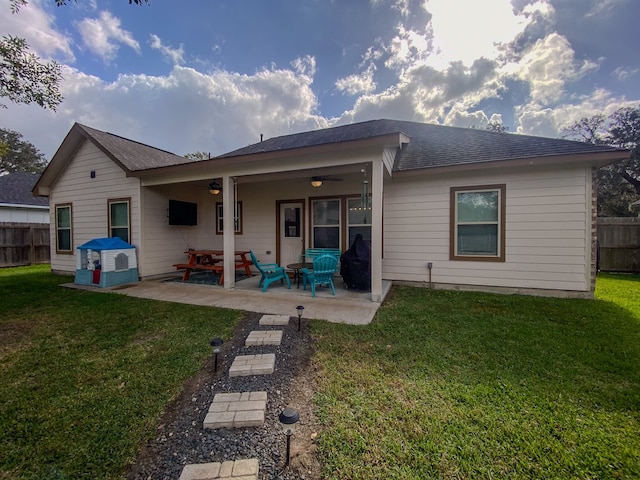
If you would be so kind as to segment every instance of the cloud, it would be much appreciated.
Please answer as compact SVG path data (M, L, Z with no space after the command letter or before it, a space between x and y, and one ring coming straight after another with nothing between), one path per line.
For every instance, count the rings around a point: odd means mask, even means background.
M31 141L41 139L33 144L50 157L63 139L71 125L76 121L99 129L111 132L180 154L196 151L206 151L215 155L259 141L261 132L267 138L284 134L326 127L330 122L314 113L317 107L317 98L311 88L313 77L291 69L264 69L252 75L247 75L221 70L205 74L190 68L175 66L167 76L123 75L110 83L72 68L65 67L62 89L65 100L56 114L30 105L9 105L7 109L0 110L0 124L9 124Z
M316 71L316 61L315 57L308 55L296 58L291 64L299 75L303 75L311 78L315 75Z
M61 61L70 63L75 61L72 45L72 38L56 30L55 18L42 8L39 0L32 0L16 14L11 14L8 0L0 0L0 29L3 35L14 35L25 39L33 52L44 58L51 58Z
M449 0L430 0L425 2L424 7L432 16L431 20L433 56L430 60L430 65L441 68L453 61L461 61L464 65L469 65L479 58L495 59L499 54L499 45L510 42L522 31L529 22L525 14L514 14L513 7L510 0L491 0L491 8L487 8L487 3L475 0L460 0L453 2Z
M373 75L375 70L375 65L371 64L366 70L358 74L353 74L337 80L335 84L337 90L350 95L368 94L374 92L377 86L373 79Z
M621 81L624 81L631 77L636 75L640 70L640 69L636 68L628 67L617 67L611 74Z
M515 107L515 113L517 120L517 126L516 133L553 137L558 137L561 129L584 117L590 117L596 114L610 115L619 108L631 106L637 106L638 102L627 100L623 97L617 96L602 87L587 95L580 96L572 103L565 103L552 107L543 107L534 103L523 104Z
M629 0L591 0L591 5L588 11L585 16L588 17L601 17L609 14L615 9L619 7L623 7L626 2L627 4Z
M101 11L98 18L88 18L76 23L76 26L82 38L84 45L93 53L99 56L106 62L113 60L116 56L121 45L125 45L140 53L140 46L131 33L120 28L121 21L117 18L107 11Z
M537 41L522 54L520 58L507 64L503 69L506 74L513 73L515 77L528 83L530 87L531 100L545 106L559 101L565 93L565 87L568 82L576 81L589 72L597 68L597 63L587 60L579 61L575 59L575 53L567 39L556 33L552 33L544 38Z
M150 34L150 44L153 49L160 51L162 55L174 65L180 65L184 63L184 48L183 44L180 44L180 47L176 49L164 45L159 37L154 34Z

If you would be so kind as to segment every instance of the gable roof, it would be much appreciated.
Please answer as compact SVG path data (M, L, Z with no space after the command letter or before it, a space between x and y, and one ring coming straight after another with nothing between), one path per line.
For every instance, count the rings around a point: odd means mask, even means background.
M626 149L591 144L583 142L515 134L499 133L479 129L465 128L384 119L357 123L325 129L277 137L221 155L215 158L225 158L272 152L360 140L393 134L404 135L410 139L396 154L393 170L397 172L420 169L544 157L553 157L561 155L581 155L615 153L628 153Z
M84 141L90 141L129 175L133 175L137 172L168 166L193 163L193 160L138 142L116 135L98 130L75 122L33 189L34 193L41 195L48 195L48 189L55 181L58 176L64 169L76 151L80 148Z
M40 177L40 174L27 172L16 172L0 176L0 204L8 204L38 206L48 206L49 202L47 198L37 197L32 194L32 189Z

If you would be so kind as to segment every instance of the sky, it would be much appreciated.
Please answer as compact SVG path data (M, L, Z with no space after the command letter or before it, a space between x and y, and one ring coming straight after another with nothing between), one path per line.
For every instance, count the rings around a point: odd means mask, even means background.
M490 121L503 121L509 132L559 138L563 127L600 112L607 116L620 107L640 105L640 0L150 0L149 5L129 5L128 0L79 0L57 8L54 0L32 0L16 14L11 14L8 0L0 0L0 33L25 38L35 54L61 64L64 77L60 88L65 101L53 112L34 105L17 105L0 98L0 127L19 132L50 160L74 121L179 154L204 152L215 156L275 136L381 118L482 128Z

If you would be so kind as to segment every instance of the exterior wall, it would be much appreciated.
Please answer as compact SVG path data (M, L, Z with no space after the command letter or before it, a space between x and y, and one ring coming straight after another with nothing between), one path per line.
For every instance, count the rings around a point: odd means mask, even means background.
M9 223L40 223L44 224L49 223L49 208L47 207L13 206L8 205L0 205L0 223L4 222Z
M417 282L429 282L428 262L433 262L432 280L436 285L457 285L584 292L591 293L592 189L591 169L583 167L563 168L559 167L554 169L502 170L460 175L432 175L426 174L394 178L385 185L383 279ZM506 262L449 261L449 239L450 187L496 184L506 184Z
M172 265L176 263L183 263L186 259L184 252L189 248L200 249L223 249L223 235L216 235L215 220L215 204L222 201L222 195L212 196L205 188L198 190L177 184L173 186L153 187L142 188L143 222L143 236L144 248L139 250L139 271L142 278L177 272ZM276 181L256 183L238 183L238 199L242 204L242 234L235 234L235 250L253 250L260 261L267 263L276 262L276 200L284 200L305 199L305 240L308 244L309 209L308 197L339 195L347 193L359 195L359 175L357 181L327 182L319 189L311 187L309 182L298 179L287 181ZM198 203L198 225L193 227L185 226L169 226L167 219L168 198Z
M76 264L75 247L95 238L109 237L107 199L131 197L130 209L131 243L140 249L141 242L140 229L140 188L138 179L126 177L125 172L94 145L86 140L68 164L62 175L52 187L50 196L51 250L51 269L56 272L75 272ZM71 254L56 254L55 206L64 203L72 203L73 250ZM90 171L96 171L95 178L90 178Z

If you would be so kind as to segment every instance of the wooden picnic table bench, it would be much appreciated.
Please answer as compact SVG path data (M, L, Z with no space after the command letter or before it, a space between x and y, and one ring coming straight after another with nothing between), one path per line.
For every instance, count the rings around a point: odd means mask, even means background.
M223 250L189 250L184 252L188 257L188 262L173 264L174 267L179 270L184 269L182 281L188 281L193 270L208 270L220 274L219 284L224 284L224 268L222 264L222 260ZM234 263L235 269L244 268L245 272L248 276L252 276L250 267L253 263L246 256L250 251L236 251L234 255L241 258Z

